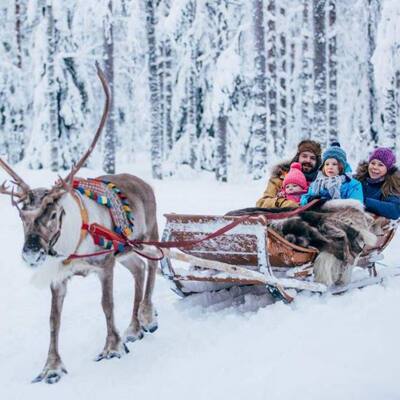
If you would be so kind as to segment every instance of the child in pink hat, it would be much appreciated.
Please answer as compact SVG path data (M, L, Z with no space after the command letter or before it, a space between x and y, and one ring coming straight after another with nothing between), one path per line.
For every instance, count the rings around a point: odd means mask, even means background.
M301 196L306 193L307 193L308 185L306 178L301 169L301 164L297 162L291 163L290 169L284 179L282 189L280 193L280 197L284 197L286 199L294 202L293 206L299 205Z

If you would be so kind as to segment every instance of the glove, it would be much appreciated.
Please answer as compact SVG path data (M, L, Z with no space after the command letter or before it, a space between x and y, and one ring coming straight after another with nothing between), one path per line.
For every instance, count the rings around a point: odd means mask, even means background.
M310 202L317 199L321 199L322 197L319 195L312 195L308 197L308 202Z

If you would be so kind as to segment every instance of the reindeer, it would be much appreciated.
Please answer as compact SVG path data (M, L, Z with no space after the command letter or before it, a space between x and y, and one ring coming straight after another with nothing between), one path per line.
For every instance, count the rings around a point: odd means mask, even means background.
M51 189L43 188L31 189L17 173L5 162L0 158L0 165L13 179L19 191L9 190L5 181L0 187L0 193L10 195L13 206L16 206L23 224L24 238L22 257L30 268L47 271L51 292L50 333L50 342L47 360L42 371L32 382L56 383L67 373L58 350L58 339L63 303L66 293L68 279L75 275L97 274L101 282L102 292L102 307L105 315L107 330L105 345L103 351L96 357L96 361L122 356L128 350L125 344L143 338L143 332L154 332L157 328L156 313L152 303L152 296L155 280L157 261L151 259L147 261L147 279L145 268L145 261L132 250L125 251L119 256L109 253L94 257L69 259L70 254L92 254L98 252L100 248L95 245L91 237L82 230L82 221L85 215L89 224L96 223L112 230L113 222L107 209L88 198L82 196L72 188L72 180L93 150L104 126L109 109L110 99L109 87L101 70L97 66L97 72L102 84L106 99L103 114L95 136L89 148L65 179L60 178ZM118 174L97 177L113 183L126 195L134 216L134 230L130 238L140 240L158 240L155 197L151 187L140 178L127 174ZM132 273L135 284L133 307L131 320L122 339L117 330L114 321L113 286L113 273L116 259Z

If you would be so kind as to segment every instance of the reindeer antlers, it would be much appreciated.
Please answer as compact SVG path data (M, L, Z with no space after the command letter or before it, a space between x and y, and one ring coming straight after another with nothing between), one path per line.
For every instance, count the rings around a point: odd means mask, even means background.
M14 193L14 191L9 191L6 185L6 180L0 187L0 193L9 195L13 197L18 197L21 199L25 197L29 191L30 189L29 185L26 184L23 180L5 161L0 158L0 166L14 179L13 183L14 183L21 188L22 192L23 193Z
M30 189L29 185L27 185L19 175L3 160L0 157L0 166L14 179L14 183L19 186L22 190L24 192L28 192Z
M70 172L65 179L60 178L52 190L62 189L67 191L72 190L72 182L75 175L83 165L92 152L96 145L103 129L109 112L111 97L110 90L105 76L103 72L100 68L97 62L96 63L97 74L100 80L106 97L103 113L95 135L88 149L77 163L72 168ZM0 187L0 194L6 194L12 197L13 206L16 202L13 197L18 197L20 201L25 198L30 190L30 187L23 180L5 161L0 158L0 167L4 169L13 179L13 182L21 189L21 193L14 193L14 190L10 191L7 187L5 181Z
M75 175L83 165L92 152L96 145L106 121L109 112L111 97L110 90L105 76L103 72L100 68L98 63L96 61L96 67L98 76L102 84L103 89L106 97L104 108L101 120L91 144L86 152L77 163L77 164L73 166L70 172L64 180L61 180L72 185L72 180Z

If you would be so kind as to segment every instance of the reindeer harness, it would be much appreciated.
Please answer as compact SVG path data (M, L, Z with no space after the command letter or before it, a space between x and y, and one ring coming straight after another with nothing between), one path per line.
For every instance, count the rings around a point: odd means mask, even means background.
M130 242L129 237L133 231L133 216L126 197L113 183L94 179L84 179L78 178L73 180L73 191L70 191L80 210L82 222L80 239L73 254L63 261L65 265L78 258L84 258L108 254L112 252L116 254L124 252L128 246L132 247L133 243ZM114 231L107 228L96 223L89 224L88 212L80 196L81 195L86 196L99 204L108 208L114 227ZM78 254L76 253L82 242L89 233L92 236L94 243L105 250L89 254Z
M174 241L166 242L131 240L129 237L133 230L133 216L125 195L112 183L95 179L86 179L77 178L73 180L73 188L75 189L70 192L77 203L80 210L82 222L80 239L73 254L63 261L63 265L67 265L75 259L92 257L104 255L112 253L119 254L129 249L144 257L158 261L164 257L163 248L184 248L193 246L199 243L219 236L232 229L237 225L250 217L252 213L247 213L239 218L210 234L200 239L185 241ZM84 195L109 209L110 214L114 227L114 231L95 223L89 225L88 214L80 195ZM105 249L103 250L88 254L77 254L79 247L88 234L90 234L95 244ZM315 204L319 200L315 200L306 206L292 211L280 213L266 213L270 219L279 219L297 214ZM154 258L140 252L141 245L151 245L157 247L160 252L160 257Z

